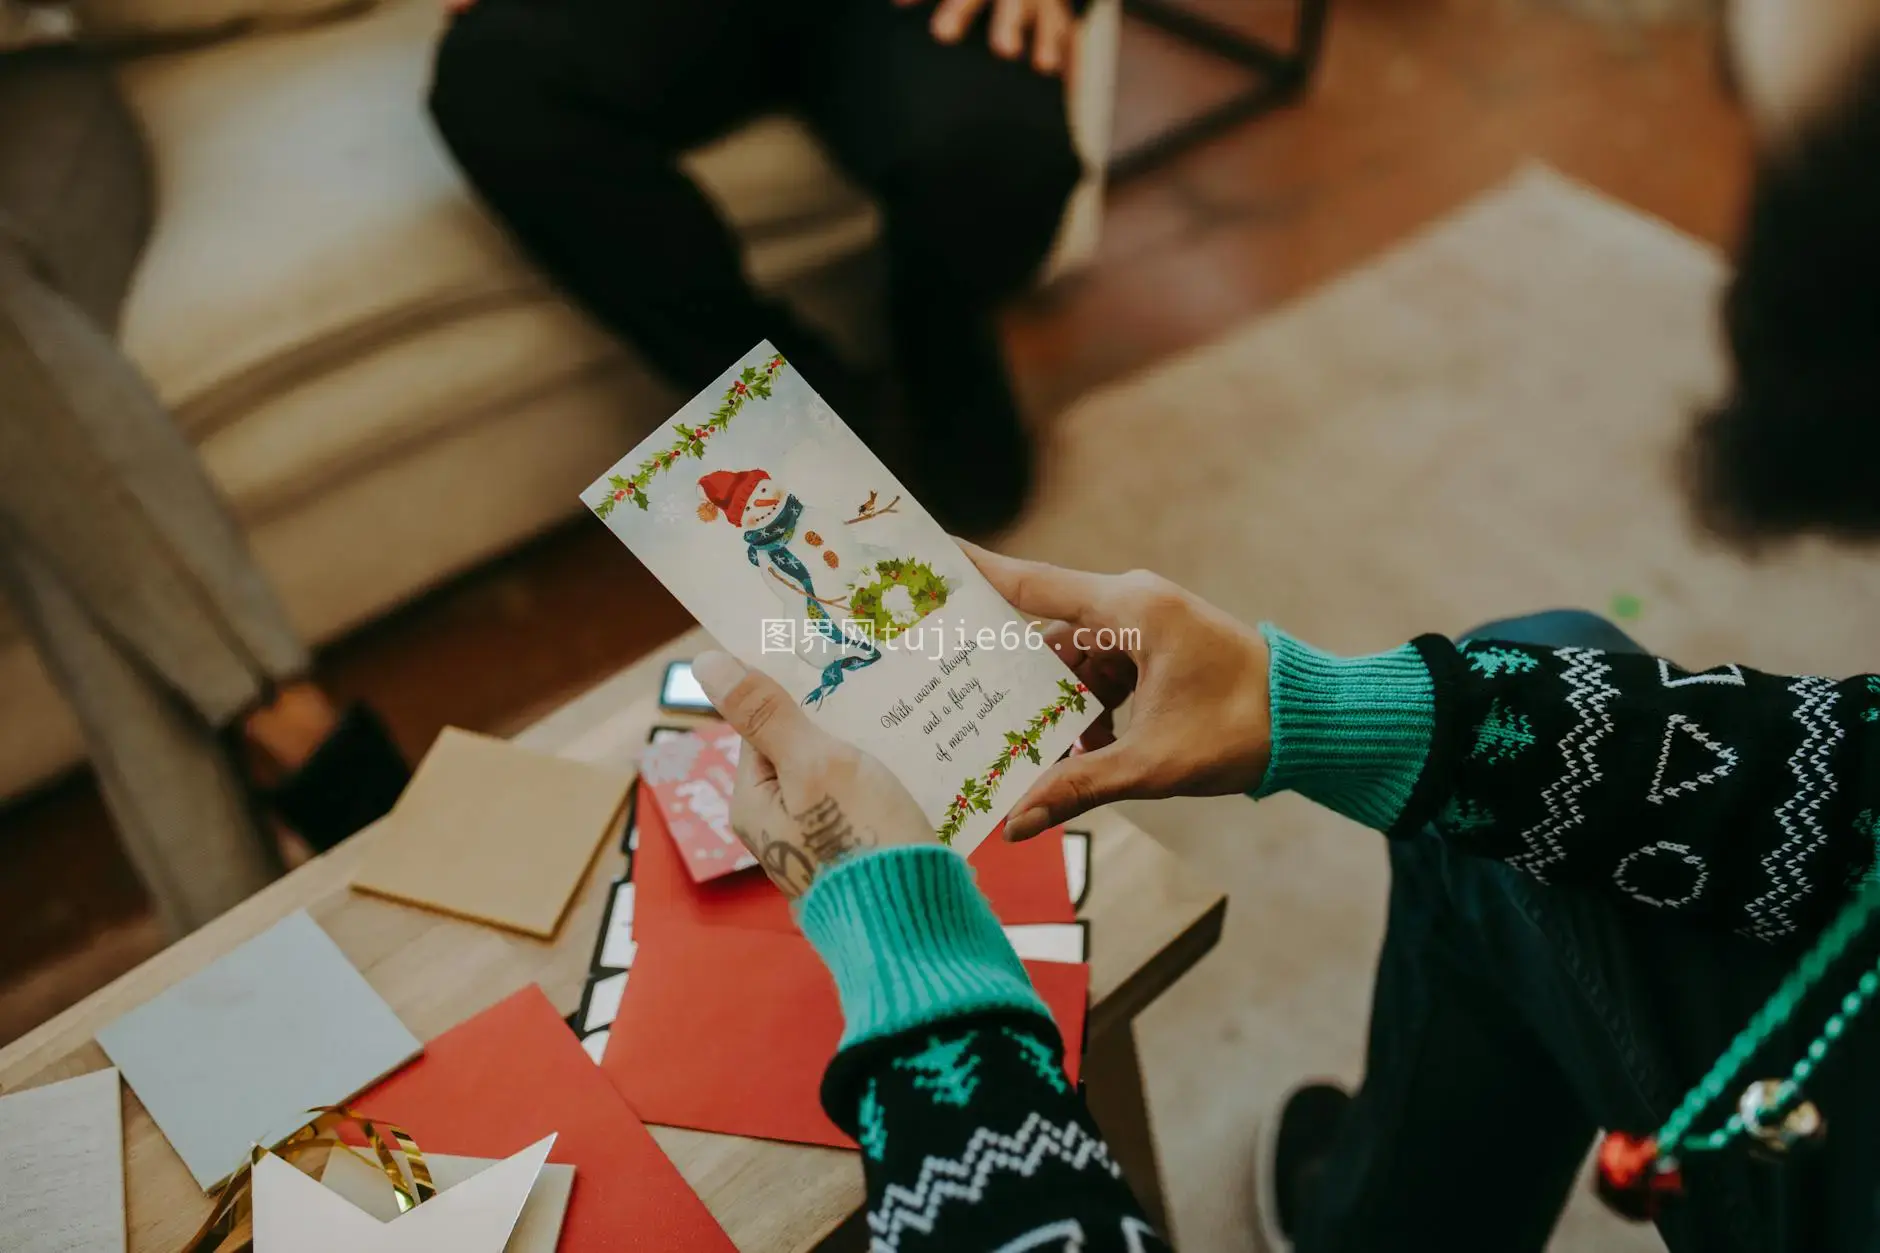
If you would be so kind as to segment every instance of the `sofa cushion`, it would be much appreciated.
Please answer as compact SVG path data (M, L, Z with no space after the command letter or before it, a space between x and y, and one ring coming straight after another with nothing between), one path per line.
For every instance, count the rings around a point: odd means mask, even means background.
M299 31L261 34L192 51L139 57L125 64L121 77L152 142L161 204L158 226L125 310L124 342L186 425L201 436L240 417L262 400L386 340L513 301L541 300L543 284L474 202L431 129L423 108L433 46L444 18L437 0L394 0L362 16ZM751 267L760 281L780 280L858 246L873 235L871 210L800 127L785 119L766 119L693 156L693 170L749 241Z
M88 40L118 46L218 35L263 26L300 24L348 10L361 10L376 0L76 0L74 7L79 25Z

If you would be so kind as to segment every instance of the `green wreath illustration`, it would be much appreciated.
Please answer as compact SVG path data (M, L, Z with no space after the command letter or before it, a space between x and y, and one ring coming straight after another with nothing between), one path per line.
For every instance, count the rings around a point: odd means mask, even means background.
M860 579L873 579L851 583L848 604L852 619L871 624L876 640L883 641L895 638L946 604L950 590L947 581L927 563L911 558L883 559L860 573ZM888 593L897 587L907 590L912 612L894 612L885 602Z

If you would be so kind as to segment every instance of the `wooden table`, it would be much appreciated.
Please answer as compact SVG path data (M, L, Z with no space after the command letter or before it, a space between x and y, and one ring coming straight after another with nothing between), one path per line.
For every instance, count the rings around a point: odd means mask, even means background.
M0 1093L90 1072L109 1064L92 1037L101 1027L300 908L308 910L415 1034L428 1040L529 983L538 982L564 1014L577 1007L609 883L623 868L622 856L609 841L553 943L541 942L355 893L346 887L357 864L385 832L374 827L284 878L0 1052ZM1162 1196L1131 1026L1132 1019L1216 943L1226 900L1193 879L1170 853L1115 813L1098 812L1086 824L1093 832L1093 868L1083 916L1091 920L1092 999L1085 1070L1091 1107L1146 1207L1163 1218ZM855 1239L864 1189L855 1153L658 1127L656 1138L742 1250L771 1252L845 1246ZM630 768L654 723L684 721L659 711L654 697L664 664L705 647L703 633L692 632L598 686L517 736L518 743L580 759ZM124 1115L130 1253L176 1253L207 1213L208 1202L128 1087Z

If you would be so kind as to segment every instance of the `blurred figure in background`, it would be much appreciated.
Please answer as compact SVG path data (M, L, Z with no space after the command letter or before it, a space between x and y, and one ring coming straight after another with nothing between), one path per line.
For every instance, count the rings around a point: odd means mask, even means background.
M329 847L391 807L409 772L378 718L360 706L342 714L307 676L310 660L189 442L114 340L114 326L153 217L152 187L145 148L106 63L68 44L76 23L63 7L0 1L0 584L84 726L103 793L126 846L168 926L179 932L204 923L279 874L281 853L254 805L259 798L314 849Z
M1023 505L1032 457L1007 377L993 311L1040 268L1081 170L1068 128L1063 78L1075 34L1071 0L830 0L809 6L749 0L475 0L456 15L440 47L430 106L442 135L477 189L535 260L607 327L631 342L684 394L698 392L755 343L768 337L953 529L979 534L1005 525ZM789 309L748 282L732 228L678 164L683 153L769 110L795 111L883 210L895 376L891 385L865 375ZM883 410L906 412L910 444L904 459L884 444Z

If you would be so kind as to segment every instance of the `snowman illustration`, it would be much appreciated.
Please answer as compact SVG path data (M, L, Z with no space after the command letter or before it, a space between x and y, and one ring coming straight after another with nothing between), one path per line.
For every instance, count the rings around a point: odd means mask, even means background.
M858 585L868 592L879 579L878 568L896 569L905 564L880 547L857 540L853 525L879 515L867 508L854 520L808 504L774 482L766 469L717 470L698 479L704 498L697 511L700 520L709 523L721 516L741 533L748 560L790 619L804 624L795 644L796 655L819 674L819 684L802 702L817 707L850 675L880 662L882 653L875 643L878 615L857 613L854 602Z

